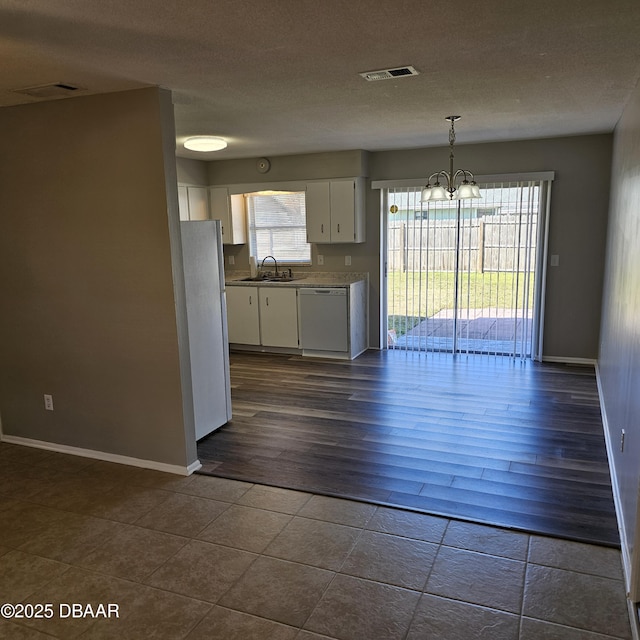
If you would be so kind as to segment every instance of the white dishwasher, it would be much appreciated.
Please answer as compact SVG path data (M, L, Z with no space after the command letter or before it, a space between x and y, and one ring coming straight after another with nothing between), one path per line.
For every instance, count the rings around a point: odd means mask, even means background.
M301 346L303 350L309 350L343 352L348 351L348 307L347 288L303 288L299 289L300 330L301 334Z

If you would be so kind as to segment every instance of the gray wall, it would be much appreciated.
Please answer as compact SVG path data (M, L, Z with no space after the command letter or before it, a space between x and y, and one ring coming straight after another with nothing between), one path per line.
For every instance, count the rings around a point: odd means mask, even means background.
M636 525L640 476L640 88L638 88L629 103L615 131L612 177L611 205L606 258L606 272L602 311L602 330L599 360L599 370L604 408L611 445L611 461L619 494L624 530L630 552L638 553ZM624 453L620 449L621 429L626 432ZM636 567L636 590L640 584L640 567Z
M217 184L222 185L244 183L267 183L276 181L299 180L331 178L367 175L367 154L356 150L347 151L272 157L270 161L271 166L267 173L259 173L256 167L257 159L245 159L222 161L213 161L209 163L209 180L211 185Z
M497 174L554 170L557 174L552 189L549 236L549 254L560 255L560 266L549 268L547 277L544 350L545 357L596 359L598 349L599 323L608 204L612 135L595 135L588 136L470 145L456 145L456 167L470 170L477 174ZM373 153L370 159L370 175L372 179L395 179L419 177L448 166L448 149L441 148ZM372 208L369 219L379 213Z
M195 460L194 436L183 407L178 331L173 279L180 283L181 271L172 272L177 250L170 243L170 224L178 226L172 109L169 94L155 88L0 109L0 194L2 222L0 237L0 290L4 311L0 316L0 407L4 434L183 466ZM43 396L46 392L54 396L54 412L44 411Z
M208 162L184 158L178 158L176 162L177 168L177 183L190 185L205 186L209 185L208 168Z
M597 358L609 189L612 135L602 135L456 146L456 165L480 174L496 174L554 170L557 176L552 189L552 204L550 224L549 253L560 255L560 266L549 269L547 280L544 353L546 357L589 359ZM398 151L329 153L271 158L272 168L268 174L258 174L254 159L210 162L209 167L209 184L231 184L284 181L367 175L371 180L420 178L448 165L448 147ZM358 245L323 245L311 247L314 266L318 252L324 256L324 266L301 270L370 272L370 345L379 347L380 251L381 214L379 191L367 190L367 208L366 243ZM248 270L248 251L246 246L225 247L226 258L233 254L236 270ZM346 254L352 257L352 267L343 266Z

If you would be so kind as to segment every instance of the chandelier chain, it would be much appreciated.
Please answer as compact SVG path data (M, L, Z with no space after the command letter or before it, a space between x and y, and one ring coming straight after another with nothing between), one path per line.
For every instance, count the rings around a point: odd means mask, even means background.
M454 172L454 145L456 138L454 124L461 116L449 116L445 119L450 122L449 139L450 148L449 161L449 171L440 170L430 175L420 197L422 202L441 200L466 199L482 197L480 191L471 172L463 169ZM446 186L440 184L441 176L446 182Z

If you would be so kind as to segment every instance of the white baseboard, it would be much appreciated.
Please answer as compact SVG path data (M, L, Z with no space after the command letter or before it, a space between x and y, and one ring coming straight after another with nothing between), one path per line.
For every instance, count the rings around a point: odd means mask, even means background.
M597 364L597 359L589 358L582 358L559 356L543 356L541 361L545 362L567 364L585 365L596 366Z
M186 476L190 475L202 467L198 459L186 467L131 457L99 451L86 449L55 443L16 436L0 434L0 441L13 444L73 455L110 462Z
M626 533L622 519L621 499L615 466L615 463L606 410L602 390L599 369L596 363L596 379L602 419L605 442L610 474L611 483L617 522L621 543L622 556L627 592L630 588L631 562L630 548L626 537Z
M613 451L606 410L598 365L596 361L596 379L601 411L607 456L608 460L617 524L621 542L621 552L624 578L625 582L625 590L628 596L631 590L632 566L631 550L627 539L622 517L622 504L613 455ZM633 640L640 640L640 627L636 605L627 597L628 610Z

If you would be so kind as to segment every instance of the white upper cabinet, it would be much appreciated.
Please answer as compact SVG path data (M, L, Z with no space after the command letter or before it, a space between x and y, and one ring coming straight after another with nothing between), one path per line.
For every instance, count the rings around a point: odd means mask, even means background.
M245 203L243 195L230 195L227 187L209 187L209 206L211 219L221 219L222 235L223 244L231 245L244 244L247 242Z
M312 182L307 183L306 195L307 241L311 243L360 243L365 241L364 178L351 178Z
M358 177L311 181L306 183L306 220L307 242L317 244L350 243L361 243L365 241L365 178ZM247 244L247 216L244 195L231 193L227 186L198 187L179 184L178 188L180 220L196 220L217 219L221 221L222 240L225 245Z
M200 221L209 219L208 193L206 187L188 187L187 190L189 209L189 219L193 221L196 220Z
M207 188L205 187L178 185L179 212L181 221L205 220L209 219L209 208Z
M312 243L330 243L331 217L330 184L327 180L322 182L312 182L307 184L305 197L306 219L307 242Z
M188 221L189 219L188 203L187 188L186 186L178 185L179 216L181 221Z

